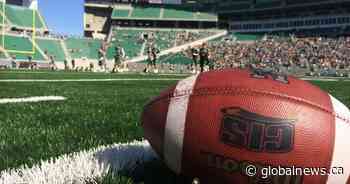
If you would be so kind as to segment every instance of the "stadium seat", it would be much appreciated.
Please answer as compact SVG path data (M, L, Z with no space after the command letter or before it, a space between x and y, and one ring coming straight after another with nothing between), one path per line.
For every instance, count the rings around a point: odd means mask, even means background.
M42 39L37 39L36 42L41 49L41 50L45 52L46 50L48 56L53 55L56 61L64 61L64 60L66 57L64 53L63 49L59 41L58 40Z
M33 10L24 7L12 5L5 5L6 16L7 18L13 25L21 27L25 27L32 28L33 26ZM39 12L35 10L34 12L35 14L35 27L38 28L45 28L45 24L39 15Z
M68 51L70 54L72 58L81 58L98 59L98 51L101 45L101 41L99 40L88 39L82 38L69 38L65 40L65 41Z
M158 59L158 63L167 64L184 65L192 64L193 63L192 59L186 56L182 53L175 53L170 54L162 56ZM145 63L149 62L146 60L142 60L144 61L140 61L139 63Z
M11 56L15 55L17 60L18 59L23 60L27 60L28 56L32 56L32 59L35 60L44 60L44 58L40 52L38 52L35 48L33 54L31 53L29 53L33 51L33 45L32 43L28 38L24 37L8 35L6 35L4 36L5 42L5 49L8 50L8 51Z
M148 7L140 6L135 6L133 9L133 11L131 17L138 18L159 18L160 16L161 8L159 7L154 7L146 6Z
M217 20L217 15L215 14L208 13L202 12L198 12L194 15L196 15L196 19L203 20Z
M182 9L169 6L170 7L164 7L164 11L163 18L174 19L194 19L194 14L191 10L187 8L188 9Z
M234 33L233 36L236 37L237 40L240 41L254 41L259 40L263 38L264 34L260 34L256 33L257 34L251 33L252 34L238 33Z
M141 50L142 45L142 41L139 40L140 36L144 31L140 30L127 29L124 29L120 30L114 30L113 36L115 36L111 39L113 40L107 52L107 57L109 58L113 58L114 54L114 46L119 45L125 49L126 55L130 58L132 58L138 56Z
M130 10L126 9L114 9L112 13L112 18L119 18L123 17L124 18L129 17L129 14Z

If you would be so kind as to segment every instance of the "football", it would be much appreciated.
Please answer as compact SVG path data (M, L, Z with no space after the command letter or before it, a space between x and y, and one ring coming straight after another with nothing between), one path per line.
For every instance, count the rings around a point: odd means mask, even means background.
M237 183L241 184L252 183L316 184L331 183L336 184L349 183L350 161L348 157L350 153L350 113L346 106L324 91L305 81L276 73L257 70L229 70L205 72L185 79L172 86L150 101L145 107L142 116L142 124L145 136L161 160L175 173L198 179L202 183ZM320 169L323 173L307 173L307 169ZM299 169L300 173L295 173Z

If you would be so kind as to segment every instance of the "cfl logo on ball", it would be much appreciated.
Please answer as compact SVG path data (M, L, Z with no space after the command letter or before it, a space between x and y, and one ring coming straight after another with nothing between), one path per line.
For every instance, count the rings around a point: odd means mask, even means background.
M294 139L294 124L295 120L267 117L262 115L247 111L243 109L236 107L229 108L222 109L223 114L222 123L220 133L220 139L224 144L240 148L245 148L252 151L259 152L288 152L293 149Z

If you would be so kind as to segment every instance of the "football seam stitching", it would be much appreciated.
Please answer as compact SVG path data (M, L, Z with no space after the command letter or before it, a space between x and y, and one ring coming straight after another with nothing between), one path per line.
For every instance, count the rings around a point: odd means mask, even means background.
M148 106L158 101L168 99L180 97L188 95L194 96L215 95L219 94L226 95L232 94L239 95L239 94L248 95L256 94L263 95L274 96L291 100L303 103L308 105L319 109L328 113L350 125L350 119L349 119L338 114L322 106L304 99L300 98L273 92L259 91L250 89L242 88L236 88L224 87L222 88L202 88L190 90L186 90L178 91L180 90L175 90L173 94L169 94L158 97L149 102L146 106Z

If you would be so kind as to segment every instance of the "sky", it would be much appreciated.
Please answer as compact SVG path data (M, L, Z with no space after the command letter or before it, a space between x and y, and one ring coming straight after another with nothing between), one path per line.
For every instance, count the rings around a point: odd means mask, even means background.
M83 14L84 10L83 7L84 0L38 0L39 9L41 13L46 21L46 23L51 31L58 33L78 35L83 35Z

